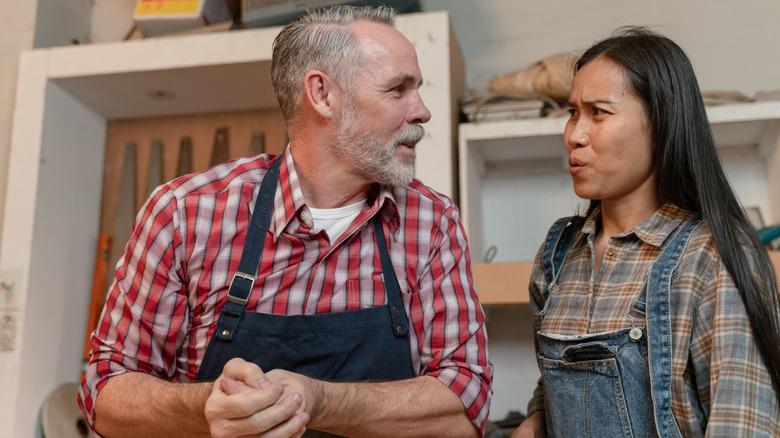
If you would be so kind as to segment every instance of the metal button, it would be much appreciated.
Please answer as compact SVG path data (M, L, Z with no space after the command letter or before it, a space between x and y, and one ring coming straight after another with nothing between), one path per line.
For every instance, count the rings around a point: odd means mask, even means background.
M635 327L629 331L629 336L630 340L634 342L638 342L642 337L643 336L643 332L641 328Z
M607 254L609 257L613 257L614 255L614 251L611 249L610 248L607 252Z
M396 334L401 335L405 334L405 327L399 324L395 327L396 333Z
M229 336L231 332L229 331L231 330L226 329L222 331L222 336L225 337Z
M391 311L396 315L400 313L400 308L398 306L394 305L391 307Z

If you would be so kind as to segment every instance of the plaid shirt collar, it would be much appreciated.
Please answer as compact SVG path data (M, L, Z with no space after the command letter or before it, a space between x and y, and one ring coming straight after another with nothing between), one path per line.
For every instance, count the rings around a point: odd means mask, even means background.
M655 247L660 248L669 235L675 230L689 214L691 213L671 203L665 203L647 219L636 226L630 231L613 236L615 238L619 239L634 235L644 242ZM593 210L584 223L582 230L583 235L595 238L596 232L600 227L600 205Z
M280 158L284 160L280 166L280 175L274 202L274 208L272 221L269 227L275 242L284 231L300 225L306 229L312 229L314 225L310 210L303 195L290 148L287 147ZM400 214L391 187L374 184L369 190L366 207L361 212L355 222L361 226L381 210L395 239L398 237L398 230L400 222ZM296 229L291 229L292 233Z

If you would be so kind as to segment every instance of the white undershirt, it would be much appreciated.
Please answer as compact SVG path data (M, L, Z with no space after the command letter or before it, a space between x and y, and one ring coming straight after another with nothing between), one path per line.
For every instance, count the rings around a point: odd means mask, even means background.
M318 209L309 207L314 224L314 231L325 230L331 242L336 240L345 232L366 204L365 199L357 203L337 208L329 209Z

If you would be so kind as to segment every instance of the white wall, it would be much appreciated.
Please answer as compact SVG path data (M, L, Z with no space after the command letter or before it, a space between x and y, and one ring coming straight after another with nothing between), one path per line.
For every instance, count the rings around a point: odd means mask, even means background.
M71 44L73 40L88 42L91 28L92 0L0 0L0 229L2 225L6 193L12 119L15 106L15 94L20 52L27 49Z
M36 18L34 48L59 46L77 43L89 43L92 8L92 0L37 0L38 5Z
M0 44L0 228L2 228L3 215L2 214L5 198L7 171L13 113L15 105L15 90L20 50L32 48L35 25L36 1L0 0Z
M95 232L98 228L98 215L101 192L105 120L82 103L65 92L51 80L46 87L46 106L41 144L41 151L34 226L36 238L32 240L31 257L38 272L32 272L29 278L20 349L22 367L19 376L20 389L16 403L16 433L12 436L25 437L33 436L39 413L38 409L52 389L64 382L78 382L82 364L82 353L89 298L87 292L91 287L90 276L83 271L84 260L94 260Z
M735 89L750 95L760 89L780 89L780 58L777 47L780 37L780 2L773 0L658 0L650 1L628 0L583 0L575 2L566 0L532 1L520 0L424 0L425 10L448 10L465 59L468 85L482 85L494 75L515 70L555 52L585 49L597 40L607 36L615 28L626 25L650 25L656 30L668 35L684 48L693 61L703 89Z

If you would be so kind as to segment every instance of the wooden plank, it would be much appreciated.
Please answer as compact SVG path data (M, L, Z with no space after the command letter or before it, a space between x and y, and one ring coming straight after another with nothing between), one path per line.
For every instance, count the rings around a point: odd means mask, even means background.
M472 272L481 304L523 304L529 302L528 289L533 262L527 261L522 262L496 263L476 263L472 265Z
M527 261L519 262L497 263L475 263L471 266L474 280L481 303L487 305L510 304L527 304L529 300L528 288L533 262ZM780 251L769 251L769 256L774 268L778 283L780 284Z

